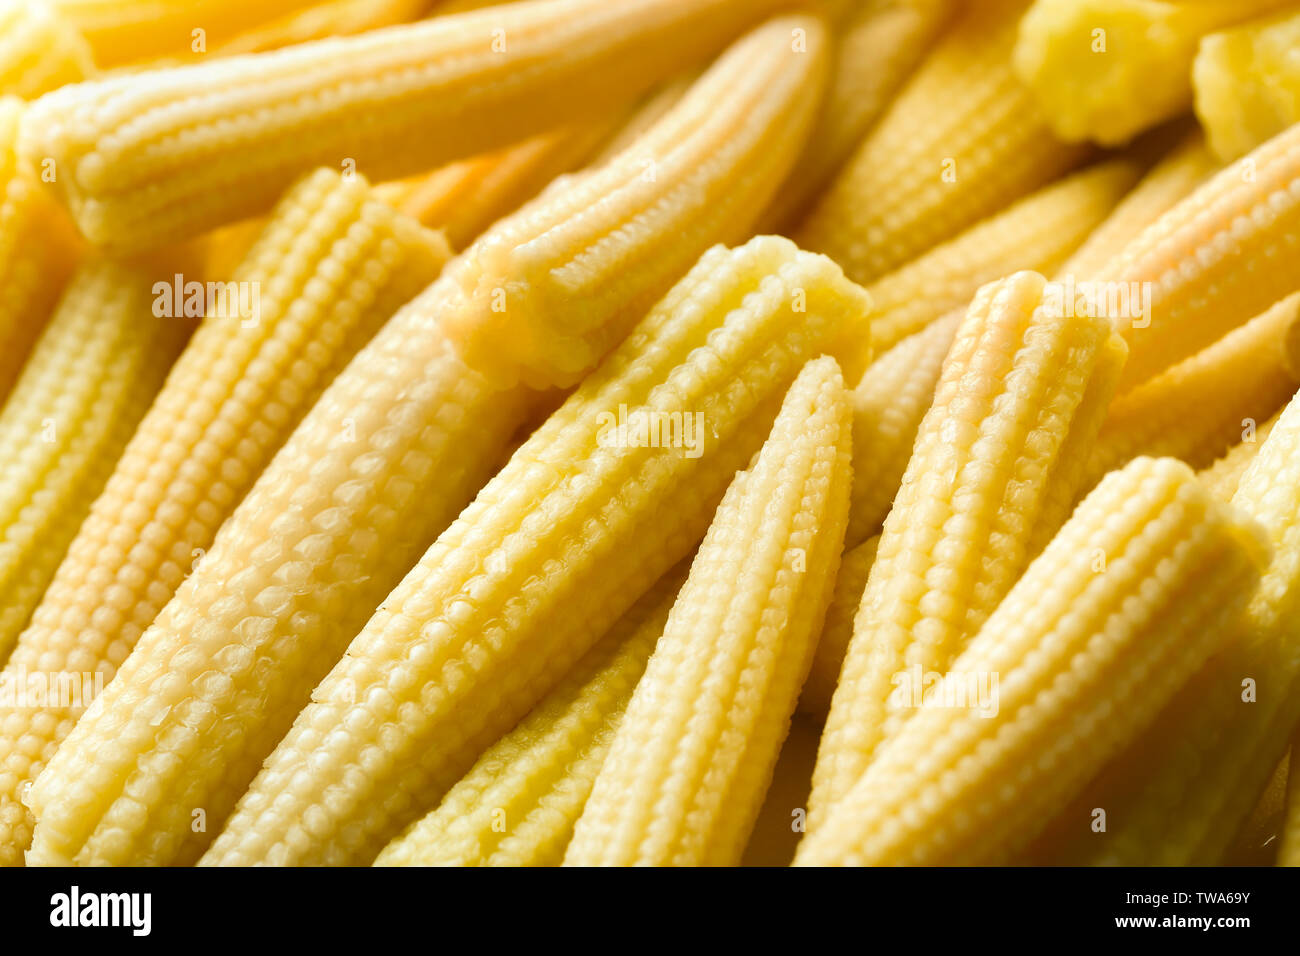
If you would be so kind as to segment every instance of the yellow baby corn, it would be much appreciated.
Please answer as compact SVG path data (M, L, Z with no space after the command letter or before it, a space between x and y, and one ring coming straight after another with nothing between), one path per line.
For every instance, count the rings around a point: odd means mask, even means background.
M373 199L364 180L321 169L298 183L278 205L260 239L207 314L121 458L74 540L9 662L9 671L99 673L109 681L136 641L211 546L213 536L329 381L397 308L432 281L449 254L445 241ZM19 800L19 788L35 777L84 708L51 706L14 712L0 719L0 864L19 862L30 838L31 822Z
M1058 176L1086 156L1086 150L1057 141L1028 93L1012 75L1009 62L1017 22L1028 0L993 0L969 5L909 81L836 178L796 234L802 246L831 256L858 282L869 283Z
M1081 490L1085 492L1107 472L1140 455L1177 457L1195 468L1207 468L1241 438L1242 429L1265 420L1285 404L1300 385L1300 293L1296 293L1207 348L1118 398L1113 404L1091 450Z
M931 409L925 415L895 503L886 520L823 737L810 802L809 828L815 827L864 771L881 742L892 735L910 712L896 706L890 693L894 676L902 671L944 672L1005 595L1030 559L1030 540L1047 504L1060 495L1057 460L1071 430L1099 426L1099 414L1084 414L1083 400L1110 333L1106 320L1057 313L1043 304L1046 281L1035 273L1020 273L981 289L962 322L942 369Z
M1197 352L1300 287L1300 276L1291 265L1300 253L1300 123L1212 177L1145 230L1099 271L1093 292L1129 345L1130 355L1120 387L1123 392Z
M36 173L18 160L15 148L24 103L14 97L0 96L0 290L0 406L12 388L21 368L76 263L77 245L73 228L57 205L41 190Z
M763 799L821 628L838 566L848 503L851 427L848 397L834 359L824 357L808 365L790 390L768 438L752 467L735 478L716 514L600 772L564 859L567 865L738 865Z
M486 751L467 775L452 788L437 809L412 826L383 850L375 861L375 866L558 866L634 690L659 639L687 570L672 571L646 593L517 727Z
M29 99L68 83L80 82L93 72L94 68L88 44L67 22L55 14L47 5L29 0L1 0L0 5L0 95L12 94Z
M1035 852L1056 862L1150 865L1211 865L1220 861L1251 812L1287 746L1300 717L1300 531L1300 487L1296 463L1300 458L1300 403L1293 398L1242 478L1231 503L1254 517L1269 531L1275 557L1226 646L1174 696L1153 724L1087 786L1076 802L1066 808ZM1107 832L1093 833L1090 824L1097 808L1106 811Z
M892 505L907 466L920 423L931 406L943 362L966 312L960 308L903 340L870 365L851 395L854 414L854 469L846 547L855 547L879 530Z
M346 36L418 19L432 5L430 0L317 0L313 5L240 33L228 41L217 46L215 52L222 56L263 52L331 36Z
M45 0L50 7L84 36L92 48L95 62L106 67L178 54L201 54L218 46L221 41L243 31L310 6L316 0Z
M795 861L803 865L984 864L1003 862L1037 832L1053 808L1070 797L1107 758L1138 733L1225 637L1227 623L1256 587L1270 551L1264 530L1200 486L1188 466L1174 460L1142 458L1104 480L1031 567L940 681L910 702L915 712L819 828L802 843Z
M953 13L955 0L851 0L834 11L833 32L837 50L835 66L823 106L801 158L762 218L762 231L782 231L794 225L846 160L921 60Z
M1071 421L1069 431L1046 478L1042 504L1028 541L1027 553L1034 558L1043 550L1074 511L1084 485L1089 452L1095 446L1097 437L1112 405L1129 352L1122 338L1113 332L1102 345L1094 361L1090 378Z
M1192 68L1196 112L1217 155L1226 160L1238 158L1300 119L1300 65L1296 61L1295 51L1300 45L1300 13L1293 8L1279 16L1204 37Z
M108 697L122 696L121 712L105 711L105 724L126 719L160 674L187 671L197 680L236 639L265 641L279 652L274 664L256 667L247 655L232 654L219 664L254 681L256 703L240 695L244 684L213 681L186 705L228 714L194 745L209 757L202 766L170 765L161 754L139 780L162 774L188 782L191 809L204 810L209 829L195 832L187 818L142 821L144 846L88 847L87 858L195 859L318 683L379 603L491 474L517 427L542 397L519 387L502 388L469 363L444 329L468 307L456 283L446 275L387 324L326 391L218 534L213 549L140 641L130 660L139 668L109 684ZM736 129L737 113L753 116L754 99L774 89L741 91L736 84L737 61L724 56L645 137L688 152L680 167L661 163L657 189L644 189L638 152L611 163L607 194L585 188L599 177L583 177L578 202L561 188L494 227L466 253L461 275L479 273L484 290L512 287L519 274L507 252L510 237L528 245L528 266L549 277L579 263L590 273L589 333L597 337L599 323L624 323L636 304L678 278L659 257L688 266L686 258L731 231L743 233L760 206L747 189L773 188L787 169L773 153L772 140L789 134L788 121L814 111L811 103L795 112L817 81L804 54L777 64L755 87L793 72L803 83L776 85L788 95L769 101L761 113L777 130ZM80 818L79 800L105 810L130 782L106 765L102 782L55 802ZM789 43L789 22L775 21L734 45L752 70L753 43ZM138 726L135 745L142 753L187 711L178 705L158 727ZM61 751L99 750L96 734L83 720ZM493 250L504 271L492 274L476 266L483 246ZM718 99L720 86L727 91L728 109L702 108ZM716 198L728 188L734 209ZM121 772L134 760L126 747ZM121 839L110 824L107 838Z
M1246 0L1230 4L1171 3L1160 0L1035 0L1021 23L1013 58L1017 75L1031 89L1055 133L1068 141L1088 139L1108 145L1121 144L1145 129L1185 111L1192 104L1191 69L1199 40L1205 34L1281 7L1290 0Z
M1164 156L1119 203L1108 217L1079 247L1060 269L1061 275L1073 275L1080 278L1096 278L1109 261L1168 210L1187 196L1220 168L1199 133L1194 133Z
M467 304L446 321L471 363L504 382L542 387L574 385L688 268L710 241L739 242L752 235L752 223L794 162L802 139L812 123L825 76L826 30L819 20L802 15L772 19L733 43L672 109L616 158L546 193L486 234L447 269ZM549 253L556 240L574 243L574 255L560 263ZM626 223L615 233L604 228L609 216ZM629 293L629 277L641 284L635 296ZM791 34L801 35L799 51L792 51Z
M456 162L402 186L386 195L384 186L379 193L400 211L427 226L441 230L455 249L463 249L493 223L538 194L554 178L581 165L619 126L624 114L616 112L612 117L571 125L557 131L544 133L516 145L483 156Z
M881 538L877 535L859 545L844 551L808 677L800 697L799 708L801 712L821 716L827 714L847 648L852 637L853 623Z
M95 244L125 250L153 247L265 211L297 176L319 165L361 172L376 180L412 175L450 160L507 145L560 123L624 103L656 81L718 49L735 33L779 4L781 0L538 0L502 10L438 18L342 38L329 38L251 57L229 57L167 71L138 73L67 87L41 98L24 122L24 149L36 162L51 158L59 171L54 185L85 236Z
M385 601L294 723L203 860L210 864L365 863L457 781L483 750L523 716L636 598L698 542L728 481L762 443L781 395L803 363L865 308L865 295L827 259L800 252L784 239L764 236L735 251L715 248L673 289L615 352L519 450ZM84 827L75 806L62 806L58 819Z
M1201 471L1198 476L1203 483L1224 500L1231 500L1246 470L1253 461L1280 416L1280 412L1254 429L1248 422L1242 429L1238 442L1213 463Z
M7 658L77 530L192 329L192 323L183 318L155 318L152 271L101 261L84 266L75 276L0 415L0 659Z
M1061 179L982 221L869 285L873 306L872 336L877 348L885 350L953 309L964 308L981 285L1024 268L1051 274L1101 224L1144 171L1137 159L1114 159Z

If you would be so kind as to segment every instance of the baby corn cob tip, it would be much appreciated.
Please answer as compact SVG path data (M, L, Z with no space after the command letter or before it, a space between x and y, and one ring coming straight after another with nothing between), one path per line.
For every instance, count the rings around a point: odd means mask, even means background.
M448 268L465 303L447 322L471 363L505 380L540 387L572 385L606 353L712 242L734 243L749 237L753 220L787 173L814 117L827 69L825 28L818 19L799 16L774 18L733 43L672 109L614 159L535 201L501 223ZM572 245L573 255L559 263L549 253L557 240ZM609 301L616 296L626 303L612 320ZM618 216L620 231L607 231L607 216ZM791 34L803 33L803 42L792 49ZM637 295L628 295L635 275ZM544 229L548 242L535 241Z
M849 403L837 365L828 357L810 363L790 389L768 439L751 468L737 477L720 505L641 682L634 693L565 856L567 865L735 865L739 862L763 798L803 682L831 592L847 515L851 435Z
M1107 478L1084 503L1010 593L942 679L911 706L915 712L819 828L802 842L795 862L805 865L966 864L1001 862L1032 837L1052 809L1086 782L1090 773L1140 731L1225 636L1223 625L1240 609L1258 583L1270 549L1263 529L1199 485L1188 467L1172 459L1141 459Z

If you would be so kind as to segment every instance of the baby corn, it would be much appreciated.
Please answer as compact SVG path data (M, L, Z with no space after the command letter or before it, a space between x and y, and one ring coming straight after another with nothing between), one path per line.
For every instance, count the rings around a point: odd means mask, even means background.
M1106 349L1109 327L1105 320L1058 313L1044 305L1045 280L1035 273L1021 273L981 289L959 328L940 375L933 402L922 423L898 496L885 524L823 736L810 799L810 833L847 792L883 741L893 735L909 712L896 706L890 691L895 675L908 669L943 673L1003 598L1030 559L1030 541L1046 503L1058 494L1056 461L1071 429L1098 427L1101 415L1081 413L1096 362Z
M1299 288L1300 277L1291 265L1300 254L1300 123L1211 178L1134 239L1097 274L1091 292L1122 334L1131 351L1120 388L1123 392L1197 352Z
M1173 206L1184 199L1220 168L1201 136L1197 133L1190 136L1164 156L1118 204L1107 218L1078 248L1060 268L1060 274L1095 279L1109 261Z
M1073 805L1066 807L1037 850L1057 862L1150 865L1207 865L1219 862L1250 813L1300 721L1300 641L1295 624L1300 615L1300 487L1295 464L1300 458L1300 403L1293 398L1242 477L1232 502L1267 528L1275 554L1254 597L1233 627L1229 644L1180 689L1152 726L1091 782ZM1095 807L1106 811L1107 831L1094 834L1089 825Z
M1269 417L1286 403L1300 385L1300 293L1294 294L1201 352L1116 399L1092 447L1081 491L1086 491L1107 472L1140 455L1177 457L1195 468L1207 468L1241 438L1242 429Z
M391 190L393 207L425 225L443 232L454 249L464 249L491 224L518 208L558 176L581 165L618 127L624 115L617 113L611 117L570 126L555 132L543 133L517 145L479 157L452 163L410 183ZM380 187L381 197L387 187Z
M918 429L931 404L943 364L966 311L957 310L900 342L870 365L852 394L854 421L854 462L850 512L845 545L852 548L879 531L895 499L909 461Z
M836 178L796 234L801 245L834 258L854 281L869 283L1053 179L1084 158L1086 149L1061 143L1051 132L1027 90L1013 77L1009 63L1017 22L1028 0L993 0L969 6L923 63Z
M37 164L48 158L59 171L53 186L68 206L83 234L95 244L129 251L156 246L265 211L294 179L318 165L357 171L377 180L410 175L456 158L489 151L578 116L599 114L721 46L737 31L780 3L774 0L537 0L501 10L438 18L350 37L325 39L253 57L234 57L161 72L145 72L62 88L40 99L24 122L24 152Z
M1280 412L1255 428L1249 422L1243 427L1238 442L1214 462L1197 474L1203 483L1224 500L1231 500L1246 470L1253 461L1280 416Z
M852 637L853 623L881 538L877 535L843 553L820 637L817 642L812 664L800 698L799 708L801 712L821 716L827 714L847 648Z
M567 865L738 865L789 725L833 587L847 514L852 415L835 360L824 357L808 365L789 391L769 437L751 468L737 477L720 506L640 684L636 689L564 858Z
M179 54L201 54L239 32L311 6L315 0L46 0L51 9L75 27L91 46L95 60L103 68Z
M564 853L636 685L663 630L686 573L684 567L665 576L641 598L533 711L513 730L485 752L468 774L456 784L437 808L388 845L375 861L375 866L553 866L563 862Z
M211 546L215 533L331 378L398 307L434 279L449 254L445 241L373 200L363 179L321 170L305 178L280 202L263 234L234 276L234 284L257 293L247 316L238 312L242 298L232 285L229 300L215 301L135 434L75 538L9 662L9 671L97 673L109 680L142 633ZM0 864L19 862L31 836L31 822L19 800L19 789L32 780L84 709L52 705L15 711L0 718Z
M1193 66L1196 112L1217 155L1226 160L1235 159L1300 120L1300 68L1295 52L1300 45L1300 13L1291 8L1283 15L1207 36L1202 41Z
M846 545L855 546L880 529L901 482L922 417L929 407L940 368L964 312L962 308L927 326L881 356L865 373L855 389L854 482ZM1061 268L1060 275L1090 275L1117 251L1114 247L1146 227L1187 194L1216 167L1202 144L1197 139L1178 148L1154 167L1090 234ZM1089 211L1102 209L1112 194L1095 188L1097 178L1119 186L1131 161L1116 160L1076 174L1011 207L1026 212L1022 225L1034 239L1022 248L1022 268L1040 268L1032 260L1041 250L1050 250L1041 268L1050 268L1067 244L1056 246L1057 237L1065 234L1076 240L1072 220L1076 215L1091 223ZM887 288L899 277L949 249L967 245L973 258L1007 232L989 233L994 223L1009 223L1010 211L973 228L963 237L943 245L869 288L873 296L873 337L895 317L927 316L929 289L917 285L913 296L892 308ZM1048 536L1069 515L1075 481L1064 483L1057 518L1039 525ZM1045 217L1053 226L1042 236L1032 225ZM1070 454L1081 464L1086 461L1087 447ZM1088 431L1074 432L1086 446ZM1011 272L1012 256L1003 262ZM1101 400L1091 407L1105 411Z
M193 327L185 318L155 318L151 271L104 261L86 265L74 278L0 415L0 658L6 660L78 528L159 388Z
M315 0L312 5L239 33L227 42L218 44L215 52L222 56L263 52L327 37L352 35L417 19L431 6L431 0Z
M63 85L81 81L95 71L90 50L84 39L65 21L44 4L27 0L1 0L0 5L0 95L11 94L30 99Z
M975 225L869 285L873 303L873 341L878 349L887 349L949 311L966 307L980 286L1021 269L1052 273L1102 224L1124 195L1136 184L1143 170L1139 160L1116 159L1076 173L1048 186Z
M1122 144L1145 129L1181 113L1191 104L1191 69L1199 40L1205 34L1281 7L1290 0L1244 0L1229 4L1163 2L1159 0L1035 0L1022 22L1013 58L1017 75L1031 89L1056 135L1071 141L1087 139L1108 145Z
M503 388L470 363L445 331L453 321L464 335L468 305L452 277L446 274L387 324L328 388L223 527L209 553L148 631L105 696L104 728L133 724L117 766L97 757L103 778L54 802L89 825L132 784L126 771L139 754L155 754L135 779L185 781L189 808L204 811L208 827L218 826L323 677L380 602L490 475L538 395L520 387ZM527 244L528 266L544 277L583 268L592 297L584 312L591 338L599 338L599 323L629 323L634 306L679 278L659 256L681 263L723 235L741 232L762 206L753 199L778 183L793 159L793 144L774 155L772 147L801 115L810 123L819 75L809 53L774 59L760 78L750 54L778 42L788 51L791 21L776 20L740 40L692 89L642 138L688 152L680 166L666 161L647 191L638 147L573 186L580 196L560 188L494 227L465 254L458 278L478 274L485 295L523 283L509 240ZM193 860L209 842L210 830L194 830L180 805L172 801L166 818L140 820L139 847L110 822L102 836L108 843L70 851L93 859ZM175 765L151 747L192 708L228 714L192 744L205 760ZM215 680L197 689L182 681L169 682L176 699L160 700L158 726L131 717L161 674L207 673L226 667L239 680ZM101 752L99 730L83 719L59 752L73 754L82 746ZM273 663L230 649L246 642L277 648ZM478 266L485 248L506 271L493 274ZM761 115L780 129L755 130L756 103L765 97ZM716 108L718 90L727 90L727 109ZM524 308L517 295L510 308L523 321ZM741 70L749 70L752 86L737 84ZM33 851L41 858L39 825ZM81 813L82 800L97 808Z
M1141 459L1105 479L1008 595L940 682L910 704L916 711L825 821L799 846L798 864L985 864L1003 861L1035 834L1051 810L1087 781L1089 774L1137 733L1224 638L1227 623L1256 587L1270 550L1264 530L1198 484L1189 468L1173 459ZM977 699L970 691L978 685L991 691Z
M765 236L735 251L715 248L667 295L629 338L518 451L392 593L326 679L252 785L205 859L205 864L365 863L454 784L482 751L526 713L634 600L698 542L727 483L763 441L773 417L763 406L778 399L805 361L823 347L838 327L859 320L866 298L829 260L798 251L786 240ZM693 451L681 439L648 443L620 436L619 421L631 429L676 421L703 426Z
M763 231L782 231L793 226L841 167L923 57L954 13L955 0L861 0L843 4L845 19L833 23L837 51L836 64L822 109L801 157L762 219Z
M49 316L62 289L75 266L78 251L74 231L57 205L40 189L37 172L19 161L15 151L19 123L24 109L23 103L14 97L0 96L0 290L0 407L11 390L23 364Z

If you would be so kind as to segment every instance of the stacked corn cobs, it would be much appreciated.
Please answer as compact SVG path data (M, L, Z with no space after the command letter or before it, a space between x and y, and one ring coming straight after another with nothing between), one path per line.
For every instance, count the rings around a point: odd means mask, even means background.
M516 3L320 0L0 0L0 865L1300 864L1300 774L1287 772L1300 717L1300 101L1300 3L1281 0L531 0Z

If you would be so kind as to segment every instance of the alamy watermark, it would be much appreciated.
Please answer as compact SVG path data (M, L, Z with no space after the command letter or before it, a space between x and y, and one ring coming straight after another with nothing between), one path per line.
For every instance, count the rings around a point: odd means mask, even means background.
M597 417L598 430L597 443L600 448L670 448L683 450L685 458L698 458L703 454L704 431L704 416L702 412L668 412L652 409L638 409L630 411L626 404L620 404L617 413L601 412Z
M1071 275L1059 281L1048 282L1044 288L1043 306L1050 314L1071 317L1078 316L1128 320L1136 330L1150 326L1152 306L1152 282L1078 281Z
M191 317L238 318L242 328L255 328L260 320L260 283L255 281L200 282L195 280L186 281L182 274L176 273L170 281L155 282L151 290L154 296L153 315L159 318Z
M104 690L105 676L103 672L47 671L30 671L23 665L0 673L0 709L41 710L48 708L87 708Z
M947 672L923 671L919 664L892 675L891 682L894 688L890 695L890 705L902 709L928 708L967 709L977 711L980 717L990 719L996 717L999 711L999 680L997 672L983 671L951 671Z

